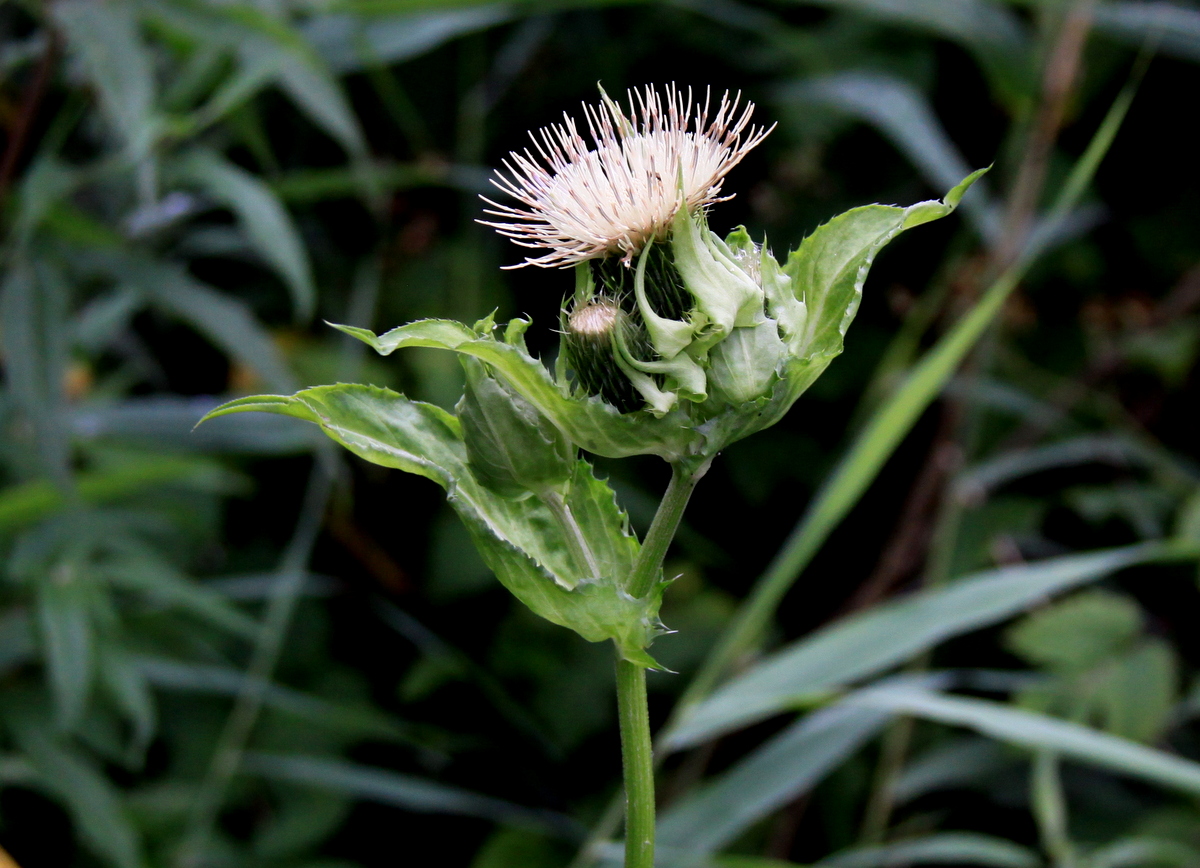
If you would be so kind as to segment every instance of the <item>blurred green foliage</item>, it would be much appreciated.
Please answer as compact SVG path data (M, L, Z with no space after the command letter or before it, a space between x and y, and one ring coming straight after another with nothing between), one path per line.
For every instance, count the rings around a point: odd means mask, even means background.
M423 348L389 360L369 359L321 320L383 330L419 317L533 316L529 347L549 360L569 274L499 270L519 253L474 223L491 166L603 84L610 93L654 81L743 91L778 129L728 180L737 198L712 212L715 230L743 223L783 251L847 206L930 199L982 164L996 166L955 217L906 237L876 263L845 353L777 428L731 447L702 483L667 567L678 578L653 655L678 673L652 676L654 722L665 726L660 781L664 865L740 868L946 864L1093 868L1200 865L1200 647L1196 643L1200 437L1200 188L1182 119L1200 78L1200 8L1154 0L678 0L658 3L291 0L12 0L0 7L0 371L0 844L23 866L316 868L413 864L535 868L612 862L618 830L603 819L619 780L610 653L510 604L433 485L334 454L303 422L254 413L191 426L222 399L342 380L375 383L449 408L462 392L461 368L451 354ZM642 533L666 478L659 462L598 462ZM980 326L955 356L944 339L974 310ZM987 293L1014 260L1023 268L1010 293ZM820 513L786 542L809 503ZM839 458L860 455L856 483Z

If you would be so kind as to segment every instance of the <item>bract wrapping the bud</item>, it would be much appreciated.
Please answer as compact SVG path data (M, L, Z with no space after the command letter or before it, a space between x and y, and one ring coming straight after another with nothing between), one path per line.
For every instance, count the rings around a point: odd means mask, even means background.
M624 358L626 364L643 373L660 375L663 379L663 388L668 394L695 402L703 402L707 397L705 372L695 358L682 351L690 348L693 343L694 329L689 323L666 319L653 314L648 298L646 268L655 246L649 244L639 258L634 285L639 311L644 318L651 311L653 326L648 320L647 329L651 335L651 341L660 359L647 360L626 352Z
M635 297L638 311L648 331L651 343L656 353L664 360L674 359L685 349L691 345L695 336L695 325L690 321L677 320L661 315L654 307L648 296L646 277L646 267L650 257L657 249L652 241L644 249L639 259L634 284Z
M802 334L807 317L807 306L798 293L791 278L772 254L765 240L761 245L754 242L744 227L737 227L725 238L725 244L738 265L758 283L763 290L766 303L766 314L777 321L784 336ZM788 349L794 355L798 355L799 347L789 344Z
M618 299L597 292L588 265L577 266L577 285L572 309L563 316L561 359L586 394L600 397L626 413L645 409L659 418L672 410L680 398L696 401L705 400L705 375L700 366L688 356L663 357L656 347L652 331L640 312L626 312ZM647 247L640 258L635 279L635 294L645 300L646 265L651 247Z
M761 316L763 292L751 276L738 266L728 248L710 233L702 216L694 217L682 209L676 216L672 228L672 241L675 265L695 303L691 321L700 351L727 336L735 326L754 324Z
M709 382L713 396L735 406L769 395L772 383L777 379L787 355L787 349L779 334L779 328L775 320L764 318L758 325L734 328L729 336L710 350Z
M507 497L523 498L533 494L541 496L550 491L563 489L571 477L576 449L556 427L523 398L491 373L485 364L471 357L464 356L460 359L466 374L465 393L455 409L461 424L469 465L476 478L487 487Z
M805 302L796 292L791 278L775 259L765 244L758 251L758 272L766 297L768 313L778 322L790 355L798 357L802 354L805 327L808 317L808 308ZM746 235L743 229L740 234Z

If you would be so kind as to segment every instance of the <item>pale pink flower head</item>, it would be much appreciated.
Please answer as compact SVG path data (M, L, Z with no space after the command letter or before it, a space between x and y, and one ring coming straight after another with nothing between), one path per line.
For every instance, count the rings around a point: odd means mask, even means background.
M595 258L618 255L627 263L651 241L664 239L677 213L684 208L693 214L729 197L720 196L725 175L772 130L748 126L755 105L725 93L711 116L709 92L702 102L693 102L691 90L684 92L669 84L662 95L648 84L642 91L628 91L628 113L602 92L602 104L584 107L590 142L579 133L575 120L564 114L564 122L530 134L535 152L512 152L491 182L524 207L510 207L482 197L491 206L486 212L509 222L480 221L523 246L549 251L538 257L527 257L523 265L562 267Z

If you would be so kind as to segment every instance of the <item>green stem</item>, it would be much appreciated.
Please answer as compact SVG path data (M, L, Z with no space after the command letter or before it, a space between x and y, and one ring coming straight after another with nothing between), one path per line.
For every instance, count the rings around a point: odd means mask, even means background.
M655 805L654 760L648 712L645 670L637 664L618 658L616 669L617 690L625 795L625 868L654 868ZM651 590L661 571L662 564L695 486L708 467L708 461L693 470L673 463L671 480L658 508L626 586L627 592L637 598L645 597ZM581 850L580 858L586 861L589 857L594 838Z
M668 549L674 537L690 497L697 483L707 470L708 461L692 472L677 464L672 464L672 477L648 531L626 588L627 592L635 598L641 598L650 592L656 580Z
M626 806L625 815L625 868L654 868L655 802L654 763L648 712L645 671L641 666L619 658L617 664L617 690Z
M617 664L617 685L625 790L626 840L626 868L653 868L654 816L655 811L653 747L649 728L644 669L619 658ZM636 598L648 594L661 571L662 564L695 486L707 470L710 461L705 461L694 468L672 463L672 477L645 538L625 590ZM570 868L581 868L595 861L597 846L614 832L620 816L620 802L616 798L581 847Z

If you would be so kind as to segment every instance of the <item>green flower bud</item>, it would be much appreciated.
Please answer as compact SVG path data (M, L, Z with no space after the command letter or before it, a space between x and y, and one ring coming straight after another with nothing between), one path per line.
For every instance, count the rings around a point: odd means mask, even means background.
M599 296L586 301L577 300L572 310L564 315L561 351L580 388L588 395L598 396L624 413L642 409L645 401L619 360L623 345L629 353L640 344L634 328L617 302L605 296Z
M506 497L520 499L535 494L564 489L574 469L575 446L547 419L503 381L494 377L485 364L474 358L463 356L461 360L466 373L466 384L463 396L455 410L461 422L469 466L474 476L488 488Z

